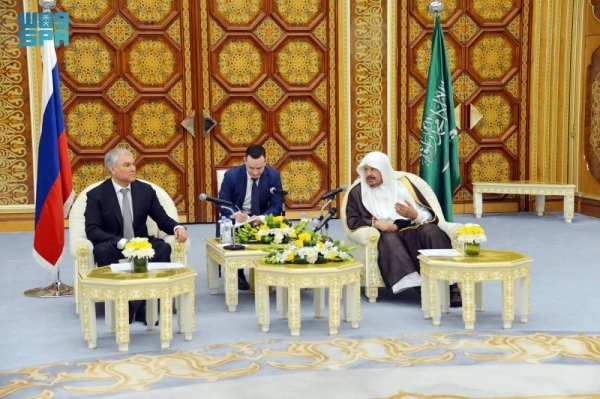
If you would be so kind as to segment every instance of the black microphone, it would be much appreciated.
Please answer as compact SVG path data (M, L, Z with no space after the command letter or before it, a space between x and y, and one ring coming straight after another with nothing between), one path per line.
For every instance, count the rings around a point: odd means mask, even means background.
M220 206L228 206L233 207L234 205L232 202L221 199L208 196L204 193L203 193L198 196L200 200L212 202Z
M318 232L334 215L337 211L337 209L338 208L334 207L330 209L328 213L319 223L316 227L315 226L314 232Z
M336 195L341 192L342 192L346 190L346 186L344 185L341 186L325 194L321 197L321 200L328 199Z
M271 187L269 191L270 191L271 194L280 194L284 196L288 194L288 191L281 189L279 189L275 187Z

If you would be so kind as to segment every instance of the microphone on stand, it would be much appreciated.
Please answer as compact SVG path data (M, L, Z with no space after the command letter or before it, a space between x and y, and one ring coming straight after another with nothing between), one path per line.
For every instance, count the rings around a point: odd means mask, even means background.
M212 202L219 206L223 207L231 212L232 225L233 229L232 234L232 238L233 242L229 245L226 245L222 248L229 250L244 250L245 246L241 244L236 244L235 239L235 227L234 218L233 214L235 213L234 206L239 212L239 208L234 204L232 202L208 196L204 192L198 196L200 200Z
M328 199L333 197L339 193L340 193L346 190L346 186L344 185L341 186L325 194L321 197L321 200Z
M318 232L321 228L327 224L328 222L334 215L337 211L337 209L338 208L334 207L330 209L328 213L319 223L316 227L315 226L314 232Z
M275 187L271 187L269 191L270 191L271 194L280 194L283 196L287 195L288 193L288 191L287 190L279 189Z
M235 205L232 202L217 198L209 196L208 196L204 193L203 193L198 196L200 200L212 202L220 206L229 206L231 207Z

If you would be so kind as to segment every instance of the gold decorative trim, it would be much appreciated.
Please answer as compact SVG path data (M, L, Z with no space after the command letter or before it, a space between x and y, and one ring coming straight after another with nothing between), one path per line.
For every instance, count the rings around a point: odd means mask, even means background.
M533 90L532 97L532 110L539 107L540 76L541 28L542 17L539 13L535 13L533 23L534 27L534 41L532 44L532 86ZM538 166L538 144L539 116L538 112L531 112L530 132L531 130L530 139L531 147L533 150L531 156L531 176L536 178ZM523 39L527 41L528 35L524 30L523 35ZM526 88L521 86L521 93L527 93ZM527 22L523 15L523 22L524 28ZM521 130L520 132L520 141L523 138ZM523 113L523 108L521 103L521 113ZM521 73L521 81L523 81L523 76ZM521 115L521 123L523 120L523 115ZM523 68L524 62L521 63ZM520 144L522 149L523 143Z
M331 187L336 187L338 182L337 157L337 139L338 131L336 130L337 118L335 119L337 102L336 101L336 94L335 79L330 79L330 91L329 112L330 130L329 134L330 140L330 151L331 155L330 164L330 173ZM337 16L336 11L336 2L332 0L329 3L329 36L327 39L329 43L329 69L330 73L336 73L336 20Z
M0 206L0 214L8 214L29 213L34 213L35 211L35 207L34 203L29 205L8 205Z
M388 0L387 11L388 15L388 38L388 50L387 54L388 60L388 72L387 87L388 97L387 101L388 127L388 153L393 166L397 165L398 159L397 148L398 126L397 95L398 89L397 85L398 73L398 45L396 30L389 27L398 27L397 0Z
M406 143L407 141L408 122L407 109L407 102L406 104L408 86L407 81L408 72L407 67L407 49L408 25L408 15L407 6L408 0L402 0L402 6L400 14L400 52L399 56L400 70L400 94L398 98L400 99L400 143ZM400 161L399 170L407 170L408 166L406 151L400 151Z
M210 110L210 92L209 69L208 61L209 57L208 38L208 24L207 1L200 1L201 47L202 71L203 109ZM210 135L204 135L204 149L205 187L204 192L212 192L212 172L210 162L206 161L212 159L211 152L212 144L212 140ZM214 214L212 204L207 202L206 205L206 222L212 222ZM194 186L193 179L194 173L193 168L189 174L190 178L190 187ZM190 208L195 202L195 194L190 197ZM200 164L199 169L203 166ZM189 191L194 193L194 190Z
M572 20L573 21L572 47L571 57L573 65L571 69L570 84L571 90L569 100L571 112L569 123L570 135L573 144L570 150L570 156L567 163L571 166L568 182L576 185L581 188L581 175L580 171L582 158L580 155L580 133L583 129L582 125L584 109L582 103L583 99L582 92L582 88L584 84L584 74L585 70L583 56L584 42L583 35L586 7L583 2L575 2L576 6Z
M381 58L385 49L382 36L373 34L372 30L378 28L381 32L384 21L384 12L381 2L372 0L355 0L354 9L356 16L354 27L355 42L353 78L355 85L353 100L353 132L351 165L357 164L357 158L374 150L386 151L388 140L384 136L387 132L382 131L387 122L384 110L384 103L386 99L383 71L385 67Z
M562 106L563 116L562 116L564 136L563 140L562 157L563 161L561 164L562 168L562 172L560 177L560 181L565 182L569 181L568 174L570 162L569 153L569 141L570 137L569 130L569 122L570 110L568 106ZM565 42L565 54L571 54L573 42L573 26L574 22L573 18L574 12L574 6L573 2L567 2L566 20L568 25L568 29L566 29L567 38ZM568 56L564 58L566 72L567 71L573 71L572 64L573 59ZM570 89L570 80L557 78L557 81L563 80L563 93L569 93ZM565 95L565 101L568 101L568 97ZM561 58L560 52L558 56L560 60Z
M553 46L552 63L554 66L552 80L552 91L551 96L552 100L551 109L551 115L560 116L559 101L562 97L559 92L560 70L560 56L561 46L557 44L561 42L561 30L557 28L553 33ZM549 167L550 181L559 181L557 178L557 155L559 143L558 121L558 117L553 117L551 121L551 125L549 141L552 153L549 160ZM562 2L556 2L555 7L554 19L552 24L558 27L562 26ZM557 3L561 3L557 6ZM568 43L568 40L564 42ZM566 79L564 81L568 83ZM565 110L567 107L563 107Z
M520 144L521 148L519 149L520 159L520 168L519 175L521 180L526 179L527 161L527 135L529 130L528 127L528 100L529 96L524 94L528 92L528 80L529 62L528 58L529 50L529 23L530 19L529 15L530 9L530 0L524 0L522 9L523 19L523 30L522 45L521 49L522 53L521 74L521 106L520 137ZM520 197L520 209L524 209L525 203L524 197Z
M339 0L340 4L339 9L340 13L339 40L338 44L340 49L338 65L342 68L338 75L340 100L339 119L340 137L345 137L340 142L340 160L343 166L343 179L346 183L351 182L352 178L351 163L351 107L350 103L351 99L351 95L350 90L351 86L350 79L350 33L351 29L350 22L350 2L345 0Z
M185 0L182 2L183 10L183 14L182 18L183 24L184 46L183 45L185 67L184 71L185 77L185 102L186 116L192 113L192 74L190 26L190 0ZM191 134L186 134L187 148L187 158L188 197L187 218L188 222L196 222L195 209L195 189L196 187L194 178L195 176L195 163L194 140ZM206 41L206 36L202 39Z

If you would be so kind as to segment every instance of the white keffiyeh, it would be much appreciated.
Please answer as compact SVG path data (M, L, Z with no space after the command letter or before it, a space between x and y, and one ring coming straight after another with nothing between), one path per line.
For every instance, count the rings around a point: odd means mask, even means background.
M386 154L379 152L371 152L366 155L358 166L357 171L361 179L361 184L362 202L369 212L379 220L391 222L398 219L409 219L396 213L394 205L398 202L402 203L409 202L418 211L419 215L414 223L420 223L431 218L430 213L423 207L416 203L405 186L396 178L395 173ZM371 187L366 180L365 165L380 171L382 176L382 182L379 186Z

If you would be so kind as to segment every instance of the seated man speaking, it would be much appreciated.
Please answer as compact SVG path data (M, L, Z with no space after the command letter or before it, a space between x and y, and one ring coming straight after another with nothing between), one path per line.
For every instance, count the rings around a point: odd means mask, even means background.
M161 231L174 234L176 239L180 242L185 242L188 237L187 230L176 221L169 217L160 203L155 191L149 184L136 180L136 168L133 156L129 150L122 148L117 148L108 152L105 157L105 166L111 177L87 193L87 204L85 214L85 225L86 237L94 244L93 252L95 260L98 266L104 266L115 263L124 258L122 251L127 241L135 237L147 237L156 253L150 261L159 262L170 262L171 247L161 239L148 236L146 221L148 217L152 218L156 223ZM145 322L145 301L131 301L129 305L129 323L135 320Z
M378 264L382 278L387 288L397 293L412 287L420 287L421 283L419 263L417 257L420 249L435 249L452 248L451 241L447 235L437 224L439 220L422 194L406 177L397 180L387 155L380 152L371 152L365 156L357 168L361 182L349 192L346 213L348 228L353 230L366 226L372 226L381 232L378 244ZM460 307L462 302L458 288L455 283L451 288L451 306Z

